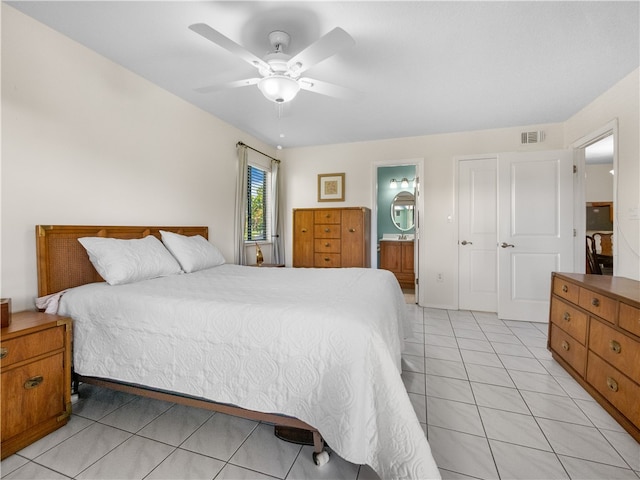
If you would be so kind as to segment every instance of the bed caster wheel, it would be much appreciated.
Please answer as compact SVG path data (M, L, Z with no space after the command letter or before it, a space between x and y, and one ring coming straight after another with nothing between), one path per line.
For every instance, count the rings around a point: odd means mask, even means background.
M324 451L317 453L318 452L313 452L313 457L314 463L318 466L322 466L329 462L329 454L325 449Z

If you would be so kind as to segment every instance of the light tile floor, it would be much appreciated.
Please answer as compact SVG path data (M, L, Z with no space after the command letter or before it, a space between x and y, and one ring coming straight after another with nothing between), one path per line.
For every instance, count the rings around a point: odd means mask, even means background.
M499 320L495 314L438 310L409 305L402 376L417 415L424 428L444 479L640 479L640 447L551 357L546 348L547 324ZM331 479L374 480L378 477L370 468L353 465L332 454L331 462L318 469L311 460L311 449L277 439L269 425L84 385L69 424L1 462L1 475L7 479L271 479Z

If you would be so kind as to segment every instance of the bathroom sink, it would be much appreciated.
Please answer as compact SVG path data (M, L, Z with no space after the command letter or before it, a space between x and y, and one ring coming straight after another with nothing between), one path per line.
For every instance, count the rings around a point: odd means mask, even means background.
M414 235L416 234L396 234L398 233L391 234L387 234L385 233L381 239L381 241L413 241L414 239Z

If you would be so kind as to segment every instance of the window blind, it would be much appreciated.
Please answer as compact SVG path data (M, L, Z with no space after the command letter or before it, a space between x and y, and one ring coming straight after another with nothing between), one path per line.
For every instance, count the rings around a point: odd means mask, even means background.
M270 240L270 221L271 217L269 209L270 185L270 171L255 165L248 165L247 172L247 210L245 230L245 241L249 242L264 241Z

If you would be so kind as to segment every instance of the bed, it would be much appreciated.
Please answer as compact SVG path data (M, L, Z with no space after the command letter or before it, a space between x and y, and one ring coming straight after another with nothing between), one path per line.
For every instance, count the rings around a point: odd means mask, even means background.
M125 239L161 238L164 231L188 238L209 236L206 227L37 226L36 231L39 297L56 298L57 311L74 319L74 369L81 381L284 426L299 428L314 432L314 458L319 465L328 457L323 448L323 440L340 456L353 463L370 465L381 478L439 478L439 473L400 376L401 328L406 305L395 277L388 271L365 269L316 269L262 268L224 264L187 273L179 273L117 285L104 283L78 239L88 237Z

